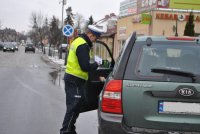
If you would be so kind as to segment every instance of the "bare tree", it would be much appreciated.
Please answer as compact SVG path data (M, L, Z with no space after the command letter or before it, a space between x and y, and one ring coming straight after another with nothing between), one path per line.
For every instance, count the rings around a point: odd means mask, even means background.
M80 29L78 30L84 31L85 27L86 21L83 15L79 13L76 13L74 18L75 24L75 29Z
M88 26L88 25L92 25L94 22L92 15L89 17L89 20L86 20L84 27L84 30L86 30Z
M57 48L60 43L62 35L62 32L60 28L59 30L59 19L58 19L54 16L53 16L50 23L50 44L52 44L56 46Z
M49 32L48 20L47 17L44 17L41 12L32 12L31 17L31 21L32 27L33 29L32 34L34 38L35 42L40 42L41 47L42 45L42 50L44 53L45 54L44 44L45 45L44 43L43 45L43 39L49 35L47 35Z
M0 30L2 26L2 24L1 19L0 21Z
M62 32L60 28L59 27L59 19L57 19L54 15L50 22L50 47L53 43L53 47L54 46L58 48L61 43L62 37ZM59 55L58 55L60 59L62 56L61 57L62 53L60 50L59 48Z
M32 26L34 26L36 21L37 28L38 27L43 27L44 21L45 21L44 17L41 12L36 13L38 12L32 12L31 15L31 22Z

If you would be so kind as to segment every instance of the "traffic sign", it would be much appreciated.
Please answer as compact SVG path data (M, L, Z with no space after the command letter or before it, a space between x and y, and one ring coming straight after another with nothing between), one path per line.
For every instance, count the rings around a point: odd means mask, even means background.
M68 37L72 36L74 32L74 28L70 25L65 25L62 30L63 34L64 35Z

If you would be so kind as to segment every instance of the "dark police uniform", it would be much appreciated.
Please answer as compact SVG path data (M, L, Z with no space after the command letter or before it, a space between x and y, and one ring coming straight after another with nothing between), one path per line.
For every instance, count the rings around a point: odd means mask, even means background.
M91 51L92 43L86 34L82 34L81 36L75 39L72 43L70 47L65 73L64 79L65 83L66 101L66 105L67 107L65 116L62 127L60 130L60 134L76 134L75 127L75 122L79 115L81 105L84 100L84 97L85 83L88 79L88 72L91 70L96 70L99 64L95 63L90 63L90 55Z

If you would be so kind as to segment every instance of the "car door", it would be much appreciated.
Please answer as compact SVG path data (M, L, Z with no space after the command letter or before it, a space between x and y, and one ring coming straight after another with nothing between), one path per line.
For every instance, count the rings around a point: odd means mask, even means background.
M86 100L83 104L81 110L81 112L85 112L97 109L98 107L98 97L100 93L103 88L104 83L98 79L101 76L106 78L109 75L113 68L115 63L112 53L108 45L101 41L97 41L97 42L93 44L93 48L91 62L94 62L94 57L97 56L101 58L102 58L102 65L99 66L97 70L89 72L89 77L88 81L86 85L85 96L85 100Z

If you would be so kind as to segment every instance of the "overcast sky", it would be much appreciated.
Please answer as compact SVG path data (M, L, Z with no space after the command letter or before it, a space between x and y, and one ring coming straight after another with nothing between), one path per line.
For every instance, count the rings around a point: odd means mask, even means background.
M39 13L40 11L43 15L49 17L47 18L52 18L53 14L61 20L62 16L62 4L58 4L63 0L0 0L0 20L2 27L3 28L8 27L6 28L11 28L16 30L19 32L26 31L30 30L31 26L30 17L31 19L31 13L34 12ZM96 21L101 19L102 18L107 14L114 13L117 15L119 14L119 10L120 2L124 0L67 0L67 5L64 6L65 9L70 6L72 7L73 14L74 13L78 13L83 15L85 19L87 19L92 15L94 20ZM64 16L66 16L65 10L64 11Z

